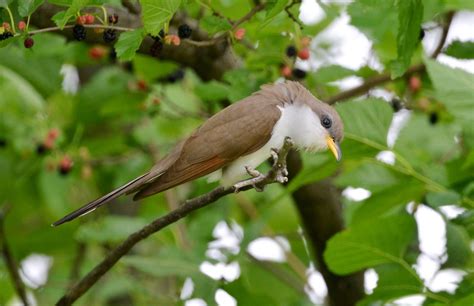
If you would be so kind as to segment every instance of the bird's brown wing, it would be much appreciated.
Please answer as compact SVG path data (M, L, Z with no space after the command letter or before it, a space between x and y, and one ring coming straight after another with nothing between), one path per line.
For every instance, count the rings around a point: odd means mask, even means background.
M186 182L211 173L221 168L240 157L254 152L267 143L270 138L274 126L280 117L281 111L277 108L278 103L265 103L253 96L223 110L211 118L184 142L179 156L169 168L161 175L145 186L135 195L134 199L140 199L165 190Z

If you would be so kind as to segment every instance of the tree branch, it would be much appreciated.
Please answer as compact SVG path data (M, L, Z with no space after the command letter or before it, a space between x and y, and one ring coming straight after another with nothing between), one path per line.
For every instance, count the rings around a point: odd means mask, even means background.
M325 102L329 104L333 104L339 101L345 100L351 98L364 94L373 88L379 85L383 84L392 80L390 73L386 73L367 79L364 83L359 86L353 88L346 91L341 92L325 100ZM433 52L430 57L434 59L440 54L445 44L450 28L455 12L448 12L446 15L446 19L443 25L442 34L437 46ZM418 64L411 67L405 72L404 76L409 76L413 74L425 72L426 68L424 64Z
M11 252L7 241L6 236L4 225L4 219L9 208L6 203L0 210L0 244L4 260L11 279L17 294L20 299L25 306L28 306L29 304L26 293L25 286L19 274L18 266Z
M119 245L114 249L97 265L84 277L71 288L55 305L70 305L86 292L125 255L140 241L185 217L192 212L196 210L204 207L231 193L251 189L250 185L241 186L218 187L208 193L186 201L178 208L155 220L141 229L133 233ZM292 141L286 137L283 147L280 149L275 161L274 165L270 170L258 183L259 187L269 184L279 181L280 177L286 170L286 157L293 145Z

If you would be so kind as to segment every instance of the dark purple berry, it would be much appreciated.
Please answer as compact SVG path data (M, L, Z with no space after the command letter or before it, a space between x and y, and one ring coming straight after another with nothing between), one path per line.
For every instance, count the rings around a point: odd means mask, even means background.
M297 53L297 50L295 46L291 45L287 47L286 51L286 55L289 57L295 57Z
M400 111L403 107L403 105L399 98L393 98L390 102L391 105L394 111L395 112L396 112Z
M115 30L111 29L106 29L103 34L103 38L104 42L109 43L111 43L115 41L117 37L116 32Z
M292 71L293 76L297 79L303 79L305 78L307 73L305 73L307 72L298 68L294 68Z
M163 48L163 44L161 40L158 39L157 41L156 39L150 48L150 54L155 57L158 57L160 54Z
M180 25L178 29L178 35L181 39L185 39L191 37L192 31L192 29L186 24L182 24L184 25Z
M11 32L5 31L7 32L5 32L2 34L0 34L0 41L1 41L5 40L14 36Z
M439 117L437 112L431 112L429 116L429 120L430 124L434 125L438 122L439 118Z
M2 138L0 138L0 148L2 148L6 147L7 143L6 139Z
M38 144L36 148L36 151L38 155L41 155L45 154L47 150L48 150L44 144Z
M162 40L165 36L165 34L164 29L161 29L158 35Z
M167 80L168 82L173 83L177 82L178 81L183 79L185 74L184 70L183 69L179 69L177 70L169 75L168 74Z
M424 36L425 36L425 32L423 28L421 28L420 31L419 36L419 40L423 40Z
M86 30L84 26L83 25L76 24L73 28L73 36L76 40L81 41L86 39Z
M108 18L109 23L113 24L117 24L119 19L119 16L118 15L114 13L113 15L109 15Z
M26 38L24 42L24 46L25 48L29 48L33 47L34 43L34 42L33 38L29 37L27 38Z

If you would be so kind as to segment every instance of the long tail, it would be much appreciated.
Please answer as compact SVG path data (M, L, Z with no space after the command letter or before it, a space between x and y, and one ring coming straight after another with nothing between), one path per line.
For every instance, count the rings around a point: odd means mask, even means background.
M150 173L145 173L122 186L99 198L89 203L69 214L57 221L52 224L52 226L57 226L75 219L88 213L116 198L139 187L146 180L146 176Z

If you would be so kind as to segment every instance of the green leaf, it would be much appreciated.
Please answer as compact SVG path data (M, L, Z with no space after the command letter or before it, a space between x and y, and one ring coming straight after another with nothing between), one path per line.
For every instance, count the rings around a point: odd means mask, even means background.
M405 296L422 293L423 289L422 283L421 283L413 276L417 273L412 269L401 269L399 265L395 264L385 264L375 268L378 276L377 287L375 288L373 293L357 303L357 306L384 305L386 301L391 300Z
M200 83L195 87L195 92L202 100L207 101L217 101L222 100L228 97L229 90L229 86L223 83L213 80L206 83Z
M92 242L102 243L111 242L118 242L124 239L134 232L146 225L146 223L143 219L121 216L107 216L94 222L89 222L81 226L75 234L77 240L89 243Z
M62 30L64 27L72 17L76 15L79 10L80 10L90 3L90 0L73 0L70 7L64 12L64 16L63 14L59 15L61 12L53 16L53 20L60 29Z
M271 1L267 1L266 9L267 13L265 17L265 19L262 23L261 27L263 27L267 25L272 21L274 17L284 10L285 6L288 4L288 0L269 0Z
M141 78L145 80L150 82L158 78L164 77L175 71L179 67L176 63L169 61L162 60L158 61L153 57L141 54L136 54L133 60L133 65L135 73Z
M406 214L381 218L375 218L370 221L358 224L337 234L330 239L324 254L324 258L330 270L337 274L345 275L351 273L367 268L376 266L387 263L397 263L405 268L408 264L402 259L408 245L416 235L416 224L413 218Z
M447 253L448 257L447 261L443 265L443 267L458 268L463 268L471 261L472 257L472 253L470 245L471 241L466 229L461 226L448 222L446 223Z
M120 60L125 61L132 60L140 46L145 35L143 28L139 28L132 31L124 32L120 35L119 39L115 45L115 49L117 56Z
M469 73L461 69L448 67L448 66L426 58L425 61L430 78L436 91L435 93L437 98L445 105L449 112L459 120L463 127L466 134L470 136L470 138L465 140L472 146L474 143L474 124L472 124L472 118L474 118L474 74Z
M201 19L200 24L203 30L207 31L209 35L215 34L215 33L229 30L232 28L228 21L225 19L221 17L212 15L208 15Z
M382 146L386 146L387 133L391 123L393 112L390 106L384 100L371 98L366 100L356 101L352 101L339 104L336 107L344 123L345 132L346 134L366 142L373 142Z
M367 199L355 210L351 224L355 224L357 222L361 222L382 216L394 212L392 211L404 206L411 201L420 201L425 191L424 185L413 179L406 178L404 181L400 181L397 185L389 186L378 192L373 194Z
M191 253L187 254L172 246L163 248L158 254L154 254L152 257L138 256L127 256L122 259L123 263L155 277L172 276L194 276L200 273L199 268L199 258L193 258Z
M8 5L13 1L11 0L0 0L0 8L4 8L8 7Z
M16 36L11 37L7 39L0 41L0 48L6 47L7 46L16 41L21 39L21 37L20 35L16 35Z
M431 206L436 207L442 206L445 205L451 205L459 203L460 199L460 195L457 192L450 190L443 192L429 192L426 196L427 203Z
M411 58L420 40L419 37L421 28L421 24L423 16L423 4L421 0L405 0L401 1L397 1L399 24L397 39L397 50L398 56L396 60L391 63L391 75L392 79L402 76L410 65Z
M142 8L142 19L144 27L146 32L154 36L158 35L159 31L164 28L165 23L168 23L178 9L181 3L181 0L142 0L140 1Z
M474 59L474 41L463 41L455 40L448 46L444 52L445 54L456 58L463 59Z
M314 73L315 77L315 80L321 83L327 83L339 80L346 77L355 75L356 73L355 71L338 65L332 65L328 66L325 66L320 68Z
M44 0L21 0L23 1L19 1L18 8L18 12L21 17L25 17L31 15L38 7L44 3Z

